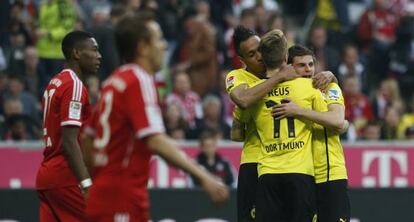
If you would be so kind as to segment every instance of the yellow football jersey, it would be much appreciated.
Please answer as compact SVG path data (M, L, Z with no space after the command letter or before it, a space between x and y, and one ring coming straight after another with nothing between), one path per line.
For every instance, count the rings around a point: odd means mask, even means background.
M320 91L313 88L311 79L303 78L298 78L280 84L271 91L256 105L252 111L259 137L262 144L262 148L258 160L258 170L259 176L266 174L295 173L300 173L314 176L314 170L312 152L312 122L304 119L288 118L277 120L271 115L272 106L276 104L283 103L283 99L290 99L302 107L319 111L324 107L324 100Z
M338 133L330 129L324 127L318 124L314 124L312 142L316 183L321 183L334 180L347 179L347 175L345 163L345 159L343 150ZM328 111L328 105L333 104L337 104L344 105L344 99L340 87L335 83L330 83L324 92L325 102L325 106L323 111Z
M245 138L241 155L241 159L240 164L249 163L257 163L258 153L259 155L261 145L254 122L248 109L241 109L237 106L233 113L233 117L244 123L246 127L245 130ZM260 80L259 78L244 69L238 69L232 71L227 75L226 80L226 89L229 94L231 93L233 89L242 84L246 84L251 87L256 82Z

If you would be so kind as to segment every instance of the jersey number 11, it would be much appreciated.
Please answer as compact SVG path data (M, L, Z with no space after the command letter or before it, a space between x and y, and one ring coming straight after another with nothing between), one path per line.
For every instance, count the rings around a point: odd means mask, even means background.
M295 131L294 118L292 117L287 117L288 133L288 137L291 138L295 137ZM280 119L276 119L276 117L273 117L274 124L274 138L280 138ZM278 103L275 102L270 100L265 103L267 108L270 108L278 104ZM281 103L285 103L287 102L286 100L282 100Z

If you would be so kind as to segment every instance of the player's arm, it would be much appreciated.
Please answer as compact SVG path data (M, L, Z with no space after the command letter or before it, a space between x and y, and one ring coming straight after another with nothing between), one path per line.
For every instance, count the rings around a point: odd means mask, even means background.
M222 183L216 180L211 174L204 170L193 162L186 159L178 152L179 149L175 143L164 134L155 134L147 137L146 142L151 151L159 155L169 163L183 170L199 180L201 185L208 194L210 198L213 202L218 204L222 203L229 198L229 192L227 187Z
M92 155L93 149L93 142L94 138L92 134L87 133L83 133L81 137L81 143L83 159L89 173L90 174L91 174L93 166L93 153Z
M86 195L87 191L92 184L89 174L85 165L83 161L83 158L78 140L78 136L81 128L74 126L62 126L62 141L63 153L73 173L80 183L80 186Z
M233 120L230 133L230 137L232 141L239 142L243 142L245 138L245 124L237 119L233 119Z
M328 111L324 112L321 112L303 108L301 107L291 100L285 99L286 102L278 105L275 105L272 110L272 115L276 117L276 119L280 119L288 117L297 117L306 119L314 122L326 127L330 128L339 132L344 129L345 125L345 109L343 105L339 104L328 104Z
M263 82L252 87L250 87L246 84L242 84L236 87L231 91L230 96L233 102L237 104L240 107L244 109L250 106L255 103L261 99L273 88L278 84L285 81L290 80L294 78L299 77L295 72L291 65L286 65L278 72L274 74L270 78Z

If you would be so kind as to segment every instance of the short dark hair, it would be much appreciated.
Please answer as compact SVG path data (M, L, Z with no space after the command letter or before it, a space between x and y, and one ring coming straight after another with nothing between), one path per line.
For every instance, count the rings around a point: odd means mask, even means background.
M306 47L301 45L293 45L295 46L291 46L288 50L288 64L292 64L295 57L301 56L305 56L309 55L313 57L315 61L315 57L313 51Z
M256 35L256 33L252 30L240 25L239 25L235 28L234 33L232 39L237 55L242 57L241 51L240 48L240 44L244 41L245 41L251 37Z
M93 35L90 33L82 31L73 31L69 33L63 38L61 47L65 58L69 60L72 56L72 52L74 48L80 47L79 44L85 40L91 38L93 38Z
M126 62L131 62L135 58L138 42L143 41L150 42L152 36L151 35L149 27L147 26L147 22L154 21L152 13L145 11L141 11L135 14L124 16L118 23L115 28L115 38L120 57Z
M259 46L259 50L262 55L262 59L264 64L265 64L266 68L273 69L279 68L282 65L286 58L287 50L287 40L282 31L277 29L274 29L265 34L262 38Z

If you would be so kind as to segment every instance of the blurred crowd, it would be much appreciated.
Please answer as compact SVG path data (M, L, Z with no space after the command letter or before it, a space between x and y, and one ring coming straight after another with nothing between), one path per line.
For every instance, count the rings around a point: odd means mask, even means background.
M120 64L113 38L113 30L120 17L133 11L146 10L153 11L169 44L164 67L155 77L160 94L166 128L169 135L178 140L197 139L204 130L218 131L221 139L228 139L234 105L227 96L224 87L224 77L230 70L243 67L237 57L232 41L232 34L235 27L240 24L262 34L274 28L283 30L288 39L289 45L303 44L314 50L317 62L316 71L329 70L336 75L344 94L346 105L346 118L352 123L344 138L350 141L363 140L381 140L414 139L414 0L300 0L296 1L256 0L2 0L0 6L0 140L26 141L39 139L42 135L41 126L42 112L40 104L44 88L52 76L63 68L63 55L60 48L61 41L65 34L72 30L85 30L91 32L98 42L103 59L98 75L86 80L92 101L96 101L100 83Z

